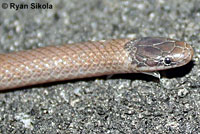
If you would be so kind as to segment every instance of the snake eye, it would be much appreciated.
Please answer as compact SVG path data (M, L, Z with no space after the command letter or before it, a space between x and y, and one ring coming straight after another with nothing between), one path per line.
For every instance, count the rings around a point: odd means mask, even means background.
M167 57L166 57L164 60L164 64L166 65L170 65L171 61L172 63L171 58Z

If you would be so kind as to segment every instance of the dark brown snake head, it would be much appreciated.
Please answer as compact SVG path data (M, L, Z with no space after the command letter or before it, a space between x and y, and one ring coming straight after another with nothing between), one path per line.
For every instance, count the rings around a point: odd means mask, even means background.
M131 59L134 70L135 69L139 72L151 72L168 69L178 67L186 64L190 61L191 61L193 54L193 50L191 46L184 42L179 41L166 38L156 37L144 37L146 38L135 39L137 40L132 40L125 45L125 49L129 52L129 55Z

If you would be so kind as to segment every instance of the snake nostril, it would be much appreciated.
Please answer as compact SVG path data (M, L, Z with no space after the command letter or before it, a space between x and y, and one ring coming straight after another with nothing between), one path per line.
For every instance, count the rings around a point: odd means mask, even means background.
M186 52L188 56L186 57L188 57L187 59L189 62L192 58L194 54L194 51L192 47L188 44L186 44L185 47L185 52Z
M192 47L188 44L186 44L186 46L189 50L191 55L191 57L193 57L194 51Z

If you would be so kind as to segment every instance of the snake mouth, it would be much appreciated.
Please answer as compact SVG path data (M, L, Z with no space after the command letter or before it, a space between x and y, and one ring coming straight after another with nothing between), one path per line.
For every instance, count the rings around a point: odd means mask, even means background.
M133 57L132 60L132 64L136 66L135 70L138 70L138 72L142 72L142 71L146 72L159 71L178 67L182 66L190 62L192 59L194 52L191 46L185 42L175 40L171 39L161 38L142 38L141 40L133 42L132 45L135 49L132 50L134 50L134 54L131 53L130 56Z
M163 56L163 63L165 64L161 64L162 68L161 66L160 69L159 68L158 66L157 70L162 70L173 68L174 68L186 65L187 64L191 61L194 54L194 50L193 49L190 45L185 42L180 41L176 41L174 42L175 46L166 56L165 54L165 59ZM169 63L169 64L167 63L168 61Z
M187 64L191 61L194 54L194 51L192 47L188 44L184 42L180 41L175 41L175 46L173 50L171 51L169 55L164 58L163 62L164 64L161 65L160 69L159 68L158 66L157 70L162 70L173 68L174 68L186 65ZM170 61L166 60L166 58L167 60L169 56ZM169 64L165 63L167 62L169 62Z

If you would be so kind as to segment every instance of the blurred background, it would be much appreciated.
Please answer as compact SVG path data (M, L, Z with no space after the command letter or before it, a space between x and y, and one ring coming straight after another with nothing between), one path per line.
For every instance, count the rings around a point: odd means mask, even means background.
M42 0L35 1L19 0L0 0L0 52L5 53L15 51L26 50L51 45L60 45L68 43L116 38L133 38L151 36L167 37L188 42L194 48L195 54L192 67L188 65L177 71L190 70L180 76L174 76L171 78L163 78L159 81L155 81L154 78L144 78L150 76L140 76L140 74L120 75L109 78L103 77L63 82L23 88L12 91L0 93L0 133L10 134L15 133L57 133L61 134L68 133L87 133L85 134L102 133L116 134L123 133L198 133L200 130L199 126L200 118L200 72L199 68L200 48L199 41L200 33L200 1L196 0L150 0L146 1L136 0L129 1L111 0L56 0L52 1ZM39 6L33 10L31 4Z

